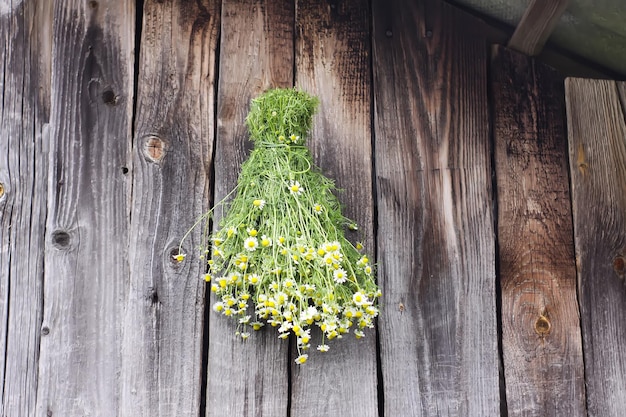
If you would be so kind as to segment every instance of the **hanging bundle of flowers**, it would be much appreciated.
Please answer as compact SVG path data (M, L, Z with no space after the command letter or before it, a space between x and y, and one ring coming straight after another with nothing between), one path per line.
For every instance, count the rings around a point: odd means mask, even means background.
M305 143L318 102L316 98L295 89L273 89L251 101L251 109L246 121L254 147L248 159L242 166L234 197L227 207L227 212L214 233L207 237L207 246L202 248L208 259L208 273L204 276L217 300L212 307L214 311L238 322L237 335L244 339L250 338L251 330L258 330L267 325L276 327L279 339L287 339L293 333L297 344L297 364L306 362L311 344L311 330L315 326L321 330L322 339L316 349L325 353L329 348L327 342L352 332L357 338L363 337L365 328L371 328L378 313L377 300L381 294L374 280L374 270L370 258L362 253L363 245L348 240L344 232L345 228L357 230L356 224L342 215L340 205L334 194L334 182L324 176L312 162L312 157ZM207 220L212 214L211 210L200 220Z

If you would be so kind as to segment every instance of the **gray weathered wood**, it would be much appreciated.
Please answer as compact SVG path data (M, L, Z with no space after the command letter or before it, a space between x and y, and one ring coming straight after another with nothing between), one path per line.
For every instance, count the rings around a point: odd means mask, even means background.
M196 416L200 413L202 370L202 351L205 285L202 279L205 264L198 260L201 230L194 230L184 242L182 250L188 257L179 264L173 259L182 238L197 218L208 209L210 202L210 163L213 150L214 128L214 86L216 51L219 27L219 1L206 0L192 3L184 1L146 1L144 7L139 67L135 130L132 155L133 173L129 256L130 272L130 289L124 305L120 403L125 416Z
M121 362L119 347L121 334L119 325L123 299L127 291L128 261L129 182L122 168L128 166L133 94L134 2L104 1L98 2L68 1L54 3L52 50L52 84L50 150L44 284L43 290L44 304L37 398L37 415L75 416L116 414L119 406L118 378Z
M528 55L534 56L539 54L568 5L570 0L530 0L529 4L508 44L508 47Z
M567 160L567 141L565 128L563 79L555 70L520 53L498 46L493 49L491 75L498 213L498 239L502 310L502 338L508 416L586 416L582 344L576 290L576 275Z
M245 158L250 145L248 133L244 121L249 109L250 100L267 89L277 87L291 87L293 83L293 30L294 8L292 0L224 0L222 7L222 24L219 74L215 168L215 201L221 201L236 184L242 162ZM274 328L268 327L254 333L245 342L235 335L236 325L229 320L211 311L209 322L209 346L207 400L206 416L222 416L226 415L279 417L288 415L288 343L278 339ZM217 218L222 214L218 209Z
M39 4L35 1L5 3L0 9L0 43L3 57L0 61L0 179L0 393L0 416L35 416L40 332L43 306L43 259L47 188L47 136L50 107L50 47L52 14L50 3Z
M496 316L495 257L488 127L486 51L480 23L437 1L402 2L375 0L373 12L376 178L377 184L379 277L383 294L379 337L384 396L384 416L496 416L500 411Z
M588 416L622 416L626 407L626 196L626 84L608 81L577 79L567 79L565 83L569 140L569 154L578 281L584 346Z
M372 195L371 104L369 11L361 1L327 2L298 1L296 9L296 86L320 98L319 112L315 118L309 143L316 163L327 177L333 178L339 188L346 191L337 196L345 206L344 214L358 223L360 230L354 240L363 240L366 250L373 255L373 204ZM376 368L376 334L374 329L366 329L364 338L356 341L352 333L330 343L330 351L323 353L313 350L307 363L301 366L291 364L292 388L291 417L316 416L378 416ZM313 335L312 349L321 341L321 334Z

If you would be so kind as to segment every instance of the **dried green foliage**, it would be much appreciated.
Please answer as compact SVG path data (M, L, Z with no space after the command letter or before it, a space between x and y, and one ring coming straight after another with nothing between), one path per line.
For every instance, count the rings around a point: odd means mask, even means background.
M329 348L325 341L337 338L352 331L357 338L363 337L365 328L372 327L378 312L376 301L381 294L375 283L373 266L367 256L361 253L362 245L349 242L344 233L344 228L357 229L354 223L342 215L340 205L334 194L335 185L314 166L309 150L304 144L319 100L303 92L293 89L274 89L253 100L246 122L255 146L248 160L243 164L233 200L228 205L227 213L219 223L219 228L207 239L208 245L204 249L208 258L209 273L205 277L219 300L212 306L214 310L239 322L237 334L246 340L250 335L249 328L257 330L266 324L277 327L279 337L285 339L294 333L299 353L296 363L305 363L311 343L311 326L319 326L323 335L317 350L326 352ZM204 220L211 216L210 212L204 216Z

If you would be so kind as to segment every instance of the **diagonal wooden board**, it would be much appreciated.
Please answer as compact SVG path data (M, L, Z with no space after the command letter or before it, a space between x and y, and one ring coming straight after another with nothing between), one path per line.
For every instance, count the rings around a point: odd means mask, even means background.
M309 145L312 149L315 162L326 176L335 180L338 187L346 191L337 196L345 206L344 215L356 221L361 231L351 236L356 240L362 240L368 253L373 253L373 226L371 124L371 85L369 12L362 2L354 0L341 2L314 2L303 0L296 3L296 86L320 98L319 114L315 117ZM366 329L366 337L357 341L351 333L330 343L330 350L325 353L314 351L321 336L314 333L309 361L300 367L291 361L292 391L290 417L302 417L322 415L332 417L365 417L378 415L376 359L376 334L374 329Z
M507 48L497 46L492 49L491 79L497 191L499 259L502 307L502 338L508 416L540 415L544 416L586 416L583 356L576 288L576 273L567 163L563 79L556 71L539 61Z
M500 413L496 314L495 257L488 122L486 48L481 24L445 4L434 1L411 2L375 0L373 11L376 177L378 212L378 246L379 278L383 292L381 317L379 321L384 416L494 416Z
M3 57L0 64L0 178L0 415L13 416L31 416L36 414L39 345L43 310L43 256L45 241L46 205L48 181L48 153L50 105L50 86L52 2L39 4L34 0L4 4L0 9L0 43Z
M509 48L514 49L527 55L534 56L540 53L558 22L561 16L568 6L570 0L530 0L525 12L517 26L515 31L508 44Z
M249 109L250 100L267 89L274 87L291 87L293 83L293 29L294 9L293 2L286 0L224 0L222 6L222 16L218 90L217 99L217 128L215 162L215 202L220 201L235 187L242 163L251 144L244 121ZM256 416L279 417L288 415L288 343L278 339L274 328L269 327L253 333L246 341L235 335L236 323L211 311L209 321L209 346L206 416ZM220 218L221 213L218 209L216 221Z
M120 404L124 415L178 416L197 416L201 400L202 345L204 318L204 268L197 258L197 248L201 243L201 230L194 230L184 243L182 249L189 257L179 264L173 258L183 237L193 223L210 206L210 163L213 151L214 129L214 92L216 52L219 29L219 2L211 0L204 0L191 4L181 1L166 2L146 1L143 6L135 121L132 154L132 190L129 257L130 275L128 294L125 300L122 327L122 366L120 370Z
M621 416L626 408L626 181L626 83L604 80L567 79L565 85L568 128L570 169L579 297L585 360L585 373L587 389L587 407L590 416Z

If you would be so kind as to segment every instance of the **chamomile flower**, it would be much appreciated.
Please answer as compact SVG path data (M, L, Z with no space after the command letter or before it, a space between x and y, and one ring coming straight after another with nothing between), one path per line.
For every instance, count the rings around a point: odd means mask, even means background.
M321 352L327 352L329 350L329 346L325 344L322 344L317 346L317 350Z
M262 210L265 205L265 200L261 199L255 199L252 204L253 204L254 207L260 210Z
M301 185L298 181L291 180L289 183L289 190L291 194L297 196L301 195L303 191L303 187Z
M359 291L358 291L353 295L352 299L354 303L358 306L361 306L366 305L369 303L366 295Z
M339 268L339 269L334 270L333 275L334 281L340 284L346 283L347 279L347 273L343 268Z
M316 202L313 206L313 212L316 214L321 214L323 211L323 206L321 204L317 203Z
M261 242L260 243L262 247L268 247L272 246L272 239L268 237L265 235L264 234L261 238Z
M186 255L187 254L182 253L178 253L178 254L173 256L174 260L178 261L176 262L181 262L185 259Z
M253 274L249 274L247 280L248 278L248 282L252 285L256 285L260 282L260 278L258 274L254 273Z
M303 364L307 361L308 357L308 355L306 354L301 354L295 359L295 363L299 365Z
M257 238L251 236L251 237L246 238L244 242L244 246L245 250L252 252L256 250L259 244Z

